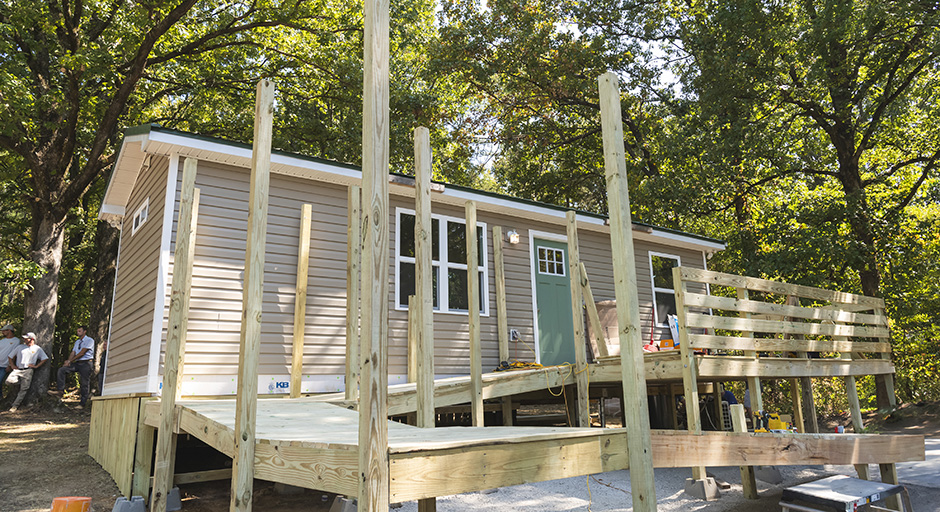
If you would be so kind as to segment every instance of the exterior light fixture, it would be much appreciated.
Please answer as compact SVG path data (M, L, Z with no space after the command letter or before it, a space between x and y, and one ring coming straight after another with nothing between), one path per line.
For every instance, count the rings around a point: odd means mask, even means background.
M519 243L520 241L520 236L518 232L514 229L512 229L507 232L507 239L509 243L514 245Z

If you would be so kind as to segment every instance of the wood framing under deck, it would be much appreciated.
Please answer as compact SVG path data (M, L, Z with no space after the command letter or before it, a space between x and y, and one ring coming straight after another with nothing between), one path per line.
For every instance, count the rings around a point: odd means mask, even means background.
M447 427L428 430L389 421L390 501L398 502L629 468L625 429L529 427ZM259 400L255 468L256 478L353 496L358 494L358 414L345 408L321 402L292 399ZM821 464L882 464L924 459L924 436L910 435L798 434L707 433L695 434L679 431L652 431L653 467ZM230 457L234 454L235 400L178 401L175 431L192 435ZM146 425L160 425L160 404L152 401L144 407Z

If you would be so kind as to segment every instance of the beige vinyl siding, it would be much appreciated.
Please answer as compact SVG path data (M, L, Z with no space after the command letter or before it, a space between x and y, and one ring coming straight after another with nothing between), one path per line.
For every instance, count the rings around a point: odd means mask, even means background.
M127 205L119 252L119 267L117 273L108 359L107 382L111 384L147 375L154 313L154 303L158 272L166 187L169 160L162 157L152 157L149 168L141 172ZM146 199L149 198L148 218L135 234L131 235L133 215Z
M297 257L301 208L304 203L313 203L304 358L304 375L343 375L345 366L346 188L277 174L271 176L265 255L261 346L259 374L286 375L290 370ZM184 375L236 375L240 334L243 273L246 241L249 170L200 161L195 185L201 190ZM176 228L174 221L174 249Z

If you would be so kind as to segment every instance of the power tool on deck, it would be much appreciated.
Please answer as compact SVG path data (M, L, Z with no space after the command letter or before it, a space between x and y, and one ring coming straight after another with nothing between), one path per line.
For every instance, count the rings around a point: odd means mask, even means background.
M772 413L765 411L759 411L755 414L754 423L754 432L772 432L783 433L792 432L795 430L791 424L781 420L779 413Z

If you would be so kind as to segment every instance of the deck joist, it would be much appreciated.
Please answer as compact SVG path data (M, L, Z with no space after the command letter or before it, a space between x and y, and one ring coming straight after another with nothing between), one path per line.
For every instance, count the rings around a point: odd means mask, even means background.
M629 468L625 429L533 427L452 427L421 429L395 422L389 422L390 493L392 501L398 502ZM349 409L327 403L301 399L258 400L257 443L255 461L255 478L353 496L358 494L358 415ZM714 433L691 434L679 431L652 431L653 467L822 464L881 464L924 459L924 437L915 435L792 434ZM195 400L178 402L176 430L196 437L229 457L234 454L235 400ZM146 424L160 425L160 405L155 401L146 405Z

